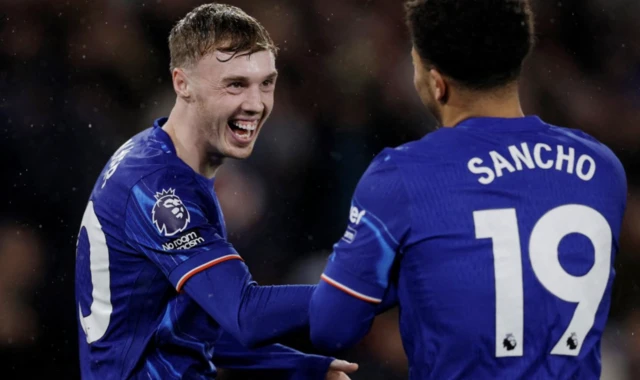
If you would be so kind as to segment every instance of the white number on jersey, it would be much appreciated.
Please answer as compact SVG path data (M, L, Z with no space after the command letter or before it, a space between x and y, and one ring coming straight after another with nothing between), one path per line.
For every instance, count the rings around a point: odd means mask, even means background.
M112 312L108 248L106 242L106 238L101 225L95 213L93 202L90 200L83 216L81 227L86 228L87 236L89 244L89 261L91 281L93 289L92 294L92 302L90 306L91 313L87 316L83 316L79 304L79 315L80 323L85 333L88 343L94 342L103 337L107 330Z
M610 277L612 233L608 222L598 211L583 205L570 204L554 208L541 217L533 228L529 241L529 256L535 276L550 293L564 301L578 304L571 320L564 333L550 353L554 355L577 356L581 349L583 341L593 326L596 314L605 292ZM496 357L523 356L524 305L523 298L522 258L516 211L511 208L476 211L473 214L477 239L492 238L493 247L496 296ZM566 272L560 264L558 247L562 239L570 233L579 233L589 238L594 247L595 261L589 272L582 276L574 276Z

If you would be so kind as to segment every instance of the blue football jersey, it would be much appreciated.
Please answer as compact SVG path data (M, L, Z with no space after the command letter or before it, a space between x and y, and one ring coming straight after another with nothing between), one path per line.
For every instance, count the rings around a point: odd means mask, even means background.
M360 181L354 194L346 233L335 246L322 280L361 300L378 304L391 284L397 285L401 333L412 379L599 379L601 369L600 344L610 305L613 268L626 201L626 179L621 163L609 149L583 132L548 125L535 116L514 119L471 118L452 128L443 128L395 149L385 149L376 157Z
M218 323L197 303L181 290L191 276L215 265L230 260L242 260L227 240L227 233L219 204L213 189L213 181L196 173L176 156L171 139L162 129L165 118L156 121L155 126L138 134L118 149L102 172L91 194L78 237L76 260L76 290L81 372L83 379L148 379L215 378L217 358L226 361L228 368L263 369L296 370L300 379L323 378L331 358L307 356L283 346L272 345L249 352L223 332Z

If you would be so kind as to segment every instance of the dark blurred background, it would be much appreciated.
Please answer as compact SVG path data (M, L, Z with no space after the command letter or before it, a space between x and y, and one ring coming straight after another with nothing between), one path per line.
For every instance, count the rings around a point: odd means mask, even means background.
M114 150L132 135L150 126L155 118L168 115L175 98L170 81L167 38L171 25L202 0L0 0L0 311L0 366L4 378L78 378L77 333L73 284L76 234L94 181ZM228 1L241 7L263 23L281 49L277 62L280 73L275 109L251 158L243 162L227 162L216 181L232 240L249 265L256 279L263 284L316 283L332 244L339 239L345 227L351 193L370 160L380 149L420 138L433 129L433 122L421 105L413 88L409 41L404 23L401 1L332 0ZM640 180L640 2L636 0L536 0L538 45L525 67L521 93L526 114L539 114L547 122L586 131L610 146L625 164L629 183L629 199L609 325L603 344L603 379L622 380L640 378ZM378 318L369 337L343 356L362 364L354 379L405 379L406 361L399 337L395 310ZM245 374L224 372L223 379L245 379ZM303 338L292 342L309 349Z

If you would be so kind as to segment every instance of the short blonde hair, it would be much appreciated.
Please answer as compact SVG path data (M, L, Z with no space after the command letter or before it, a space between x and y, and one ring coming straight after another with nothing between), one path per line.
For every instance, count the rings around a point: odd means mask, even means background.
M211 3L199 6L192 10L173 27L169 35L170 67L171 72L175 67L189 67L195 64L203 57L217 50L236 53L246 51L253 52L268 50L277 55L277 48L265 28L255 19L237 7L224 4Z

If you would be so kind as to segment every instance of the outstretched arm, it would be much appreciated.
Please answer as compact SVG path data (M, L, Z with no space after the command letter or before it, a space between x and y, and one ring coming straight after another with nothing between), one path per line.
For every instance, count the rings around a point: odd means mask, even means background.
M247 370L264 378L268 378L288 380L323 380L327 378L329 373L340 368L347 371L357 369L356 365L337 360L330 357L306 354L282 345L275 344L253 349L248 349L235 340L233 336L224 332L216 342L213 360L216 367L230 369Z
M126 243L145 256L159 268L178 292L184 291L215 319L217 323L241 343L248 346L271 343L278 337L308 325L308 304L315 286L258 286L253 280L241 257L225 239L224 222L209 184L182 167L163 167L140 180L131 190L123 227L128 239Z
M360 341L370 330L374 317L396 306L397 302L397 295L395 286L390 286L381 302L377 304L359 299L325 281L321 281L314 292L310 304L309 314L311 329L311 339L315 347L324 352L334 352L350 348ZM346 312L336 312L341 309Z
M193 276L185 283L184 291L215 319L224 330L245 346L252 347L273 342L277 338L308 326L309 301L316 286L303 285L259 286L253 281L245 264L239 260L230 260L209 268Z
M404 240L410 229L409 203L398 170L390 156L388 151L383 151L373 162L358 184L352 203L347 230L341 240L335 245L319 284L312 297L310 304L310 320L311 340L316 347L326 352L333 352L351 347L367 334L376 315L396 304L396 291L391 278L392 268L397 261Z
M369 329L373 316L368 317L369 303L362 305L334 287L329 287L325 281L318 286L324 290L318 291L315 286L303 285L259 286L251 280L251 276L243 262L236 260L214 266L193 276L185 285L184 290L228 332L245 346L252 347L273 342L279 337L309 326L309 316L322 316L322 305L334 303L328 310L354 307L354 310L346 315L357 320L363 319L369 323L361 338ZM394 306L396 297L395 287L391 287L382 303L373 307L373 315L378 314ZM344 339L358 331L349 331L345 328L344 334L336 333ZM344 314L338 313L327 321L334 319L338 322ZM336 323L336 325L352 326L351 323ZM313 294L315 302L310 303Z

